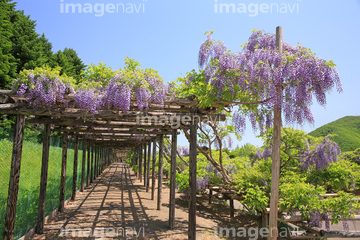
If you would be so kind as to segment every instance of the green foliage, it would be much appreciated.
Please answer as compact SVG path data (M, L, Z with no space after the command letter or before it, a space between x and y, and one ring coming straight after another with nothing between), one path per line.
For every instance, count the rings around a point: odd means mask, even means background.
M338 192L339 196L337 197L322 198L321 195L325 194L324 188L320 186L315 187L314 185L307 183L305 178L300 178L295 174L288 173L282 180L280 186L280 197L283 200L279 202L279 206L282 211L289 210L290 214L295 211L299 211L304 219L311 219L310 213L315 212L326 213L330 213L331 219L331 224L335 224L344 219L353 217L354 213L357 212L360 207L358 202L352 200L353 196L350 194L342 191Z
M38 77L42 76L46 76L48 77L50 81L60 80L61 81L66 85L74 87L76 83L74 78L70 77L69 78L66 74L60 75L61 69L61 67L50 68L49 66L45 66L43 67L36 67L35 69L31 70L24 70L19 73L18 80L13 82L13 86L14 90L17 90L20 86L22 84L26 84L30 87L29 88L33 87L30 82L29 79L29 74L33 74L35 79Z
M42 67L46 65L52 67L58 66L62 67L60 74L63 75L64 73L76 79L78 82L82 76L85 66L74 50L66 48L62 52L60 51L55 54L52 51L52 45L46 38L44 34L40 35L35 31L36 25L36 21L31 20L29 16L25 15L23 11L15 10L16 3L11 0L0 1L0 37L1 41L0 52L0 89L10 89L12 81L17 77L18 73L26 69L33 69L37 67Z
M11 49L12 51L12 42L10 38L13 36L11 18L12 12L14 12L15 3L9 3L12 2L8 0L6 1L0 1L0 37L1 41L0 50L0 89L10 89L12 80L16 75L16 63L15 58L12 54Z
M334 136L332 139L339 145L342 151L353 151L358 148L359 148L360 144L360 116L347 116L337 120L320 127L313 131L308 134L315 137L325 137L326 135L333 134Z
M360 169L358 164L346 157L355 157L354 153L349 153L344 157L336 162L330 164L321 171L311 167L309 171L301 171L298 158L298 154L306 149L306 142L310 142L309 146L310 150L315 149L316 145L325 140L323 137L315 137L308 135L303 131L290 128L283 128L281 139L281 170L280 181L279 206L282 211L289 210L290 212L300 211L303 218L311 220L311 213L315 212L331 214L332 224L339 222L342 218L350 218L353 213L357 212L360 206L357 202L352 201L353 197L349 192L359 188L360 178ZM253 162L252 160L256 151L255 147L250 145L246 145L242 147L238 147L230 153L233 161L238 171L233 177L238 192L243 194L244 198L241 202L247 206L249 210L260 212L265 209L269 202L272 162L271 158L267 159L263 159ZM271 147L272 141L272 130L270 129L260 136L264 141L264 147ZM320 196L329 192L337 193L340 197L330 198L324 198Z
M353 151L347 152L343 152L342 156L344 159L348 159L349 161L356 162L354 163L360 164L360 148L358 148Z
M253 145L249 143L247 143L241 146L236 146L236 148L235 149L230 151L229 154L230 158L239 157L243 157L248 156L250 157L255 155L256 150L256 146Z
M72 49L66 48L62 51L59 50L59 51L53 55L57 65L61 67L60 75L66 74L68 76L72 77L76 80L76 84L79 84L81 80L84 75L84 70L86 66L78 56L77 52Z
M200 102L199 105L201 107L207 107L212 105L217 99L215 94L210 94L213 90L213 86L209 83L207 83L203 71L197 71L193 70L187 73L186 77L179 78L175 81L173 83L175 87L177 96L184 97L195 95Z
M89 89L94 88L99 88L103 86L107 86L109 80L114 77L116 73L115 72L111 67L107 67L105 63L100 63L97 65L93 64L89 64L86 69L84 73L84 77L79 81L79 88Z
M10 138L11 135L13 131L13 126L15 122L13 118L12 117L5 114L1 115L0 115L2 119L0 122L0 139L6 139Z
M184 192L188 190L189 188L189 173L188 171L186 172L178 173L177 171L176 176L176 183L178 187L178 191L180 192Z
M333 163L329 165L323 170L318 170L314 169L310 171L307 177L307 181L312 183L317 186L318 185L323 186L327 192L337 192L342 190L345 191L350 191L354 190L356 186L359 187L358 183L360 183L360 166L345 159L341 159L337 162Z
M151 89L149 82L144 80L144 79L149 78L153 78L159 80L162 84L163 80L159 75L157 70L151 69L144 69L140 68L140 63L128 57L124 58L125 64L124 68L122 68L116 71L116 72L121 78L120 80L128 85L132 88L146 88L150 89L153 94L153 89Z

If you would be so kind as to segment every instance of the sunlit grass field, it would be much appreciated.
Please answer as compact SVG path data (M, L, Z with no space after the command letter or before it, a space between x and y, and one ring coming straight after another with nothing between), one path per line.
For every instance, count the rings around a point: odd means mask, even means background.
M37 218L41 172L42 150L42 144L24 141L23 147L20 176L20 180L17 207L14 238L19 238L35 225ZM61 163L62 155L61 140L57 140L51 139L49 162L48 177L46 200L46 216L59 206ZM4 139L0 141L0 218L0 236L3 236L8 189L12 150L13 145L11 141ZM66 179L66 193L65 200L71 196L73 172L74 149L74 143L69 143ZM77 186L80 187L82 156L81 144L78 155L78 178Z

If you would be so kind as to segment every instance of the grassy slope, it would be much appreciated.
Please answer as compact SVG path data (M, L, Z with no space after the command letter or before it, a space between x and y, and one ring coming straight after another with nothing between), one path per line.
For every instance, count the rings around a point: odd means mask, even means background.
M20 237L35 225L37 217L39 190L41 171L42 145L35 143L25 141L23 145L23 150L20 177L16 220L15 225L15 239ZM46 214L48 214L56 208L59 203L60 181L61 164L62 148L58 147L50 147L47 193L46 200ZM3 233L7 198L12 147L12 142L5 140L0 140L0 190L0 237ZM72 183L73 169L74 149L68 149L67 173L66 182L66 198L70 197ZM79 186L79 177L81 173L81 166L82 152L79 148L78 165L78 188Z
M334 121L327 124L309 133L312 136L318 137L321 136L325 136L329 134L335 134L338 135L332 138L332 139L339 144L340 147L343 152L349 151L353 151L360 147L360 116L347 116Z

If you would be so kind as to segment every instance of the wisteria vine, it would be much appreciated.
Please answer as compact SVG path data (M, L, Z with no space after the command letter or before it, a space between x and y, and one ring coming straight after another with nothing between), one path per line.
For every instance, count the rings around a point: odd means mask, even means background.
M203 69L205 80L212 88L210 95L215 96L217 101L237 102L243 106L238 113L234 115L233 122L238 132L243 133L245 128L245 117L249 118L254 129L268 127L272 125L272 111L274 107L281 108L286 122L302 124L306 122L314 123L313 115L310 109L314 96L319 104L323 106L326 104L326 93L330 92L336 85L337 92L342 92L342 87L339 76L332 61L326 61L318 57L308 49L300 45L292 46L284 41L283 46L283 51L281 55L276 47L276 39L275 34L270 34L260 30L253 32L248 41L243 47L243 52L230 52L223 42L212 40L212 32L208 33L207 39L201 44L198 61L200 69ZM280 95L276 89L281 89ZM189 79L187 84L192 84Z
M122 69L118 70L115 75L110 79L103 79L99 80L95 78L89 78L88 82L82 82L79 89L75 92L72 86L61 81L61 77L58 72L47 74L48 72L35 76L33 71L27 71L25 76L14 81L13 90L17 92L18 96L25 97L31 106L35 108L42 108L51 107L58 103L65 103L65 108L68 101L64 101L65 95L70 93L74 94L75 100L75 106L94 115L99 110L103 110L107 109L114 110L129 111L131 101L136 100L138 110L147 110L151 104L156 104L162 106L169 88L163 81L156 71L149 69L144 70L139 68L140 64L132 59L126 58L126 66ZM90 83L93 81L102 83L97 85ZM98 87L89 88L86 86L96 86Z

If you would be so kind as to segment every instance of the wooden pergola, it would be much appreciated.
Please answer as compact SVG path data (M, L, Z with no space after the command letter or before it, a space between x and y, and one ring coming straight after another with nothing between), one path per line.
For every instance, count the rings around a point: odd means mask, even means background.
M16 115L15 132L14 137L5 225L4 239L13 239L19 183L24 127L25 122L40 124L44 124L44 133L42 163L38 215L38 221L34 231L40 235L43 231L45 215L45 203L49 156L50 136L51 131L60 132L63 136L63 147L59 207L60 212L64 211L65 193L65 186L68 139L72 139L75 143L73 188L71 199L76 200L76 192L79 142L82 142L83 150L81 182L80 191L84 191L84 186L89 184L110 164L115 161L115 151L126 152L130 150L137 151L138 159L133 159L133 163L139 166L138 176L141 182L144 177L144 185L149 192L150 182L152 178L151 195L153 201L155 193L155 179L156 143L159 144L158 186L157 197L157 210L161 208L162 181L163 175L162 171L164 151L164 137L171 137L171 152L169 227L174 229L175 215L175 188L177 137L179 133L180 126L190 130L189 181L190 188L189 213L189 222L188 239L196 239L196 201L197 121L225 121L225 114L216 114L219 105L204 109L197 108L198 102L192 99L184 99L168 96L163 105L152 104L149 108L143 111L138 110L136 100L132 99L130 110L126 112L111 109L97 111L93 114L80 109L76 108L74 96L68 94L64 99L67 103L66 108L62 102L53 107L35 109L29 105L26 99L17 97L15 92L0 89L0 113ZM152 156L152 170L150 167L150 160ZM85 168L87 164L87 174L85 179ZM151 143L153 155L151 156ZM152 174L150 179L150 169Z

